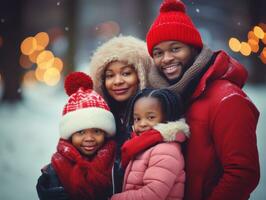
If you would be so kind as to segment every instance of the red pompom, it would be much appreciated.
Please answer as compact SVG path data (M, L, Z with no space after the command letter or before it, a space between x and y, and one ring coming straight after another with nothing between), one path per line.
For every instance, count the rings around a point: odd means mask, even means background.
M91 89L93 88L93 84L92 80L90 76L82 72L74 72L72 73L71 73L67 76L66 76L64 85L65 89L65 90L68 95L69 96L78 91L78 89L82 87L82 88L86 90L87 89Z
M163 0L165 1L161 4L160 11L160 12L164 12L177 11L184 12L185 14L185 6L183 2L178 0Z

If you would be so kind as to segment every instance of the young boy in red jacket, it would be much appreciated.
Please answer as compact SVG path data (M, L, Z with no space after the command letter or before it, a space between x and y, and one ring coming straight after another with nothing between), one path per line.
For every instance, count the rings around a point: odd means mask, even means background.
M86 199L95 200L104 200L108 198L112 185L111 173L114 160L115 150L115 143L109 138L114 136L116 130L114 117L104 99L92 89L92 82L89 76L80 72L75 72L66 77L65 83L65 90L70 97L63 111L63 116L60 123L60 139L57 148L57 152L52 156L51 163L46 168L42 170L42 174L38 181L37 187L38 195L41 200L61 199L82 200Z

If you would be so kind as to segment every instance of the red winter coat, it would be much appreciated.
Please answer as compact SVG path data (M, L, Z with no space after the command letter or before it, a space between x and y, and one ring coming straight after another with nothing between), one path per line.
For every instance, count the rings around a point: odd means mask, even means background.
M115 147L115 143L111 141L106 142L102 148L98 150L97 154L90 159L83 157L78 151L70 142L66 140L60 139L57 148L57 152L53 155L52 160L52 164L62 184L67 192L70 196L72 200L100 200L107 199L108 193L112 186L111 181L111 172L114 160Z
M185 169L187 176L185 198L189 200L246 200L257 185L259 180L259 162L256 141L256 129L259 113L255 106L241 89L247 78L247 72L238 62L230 57L224 52L220 52L213 63L201 79L192 96L190 105L186 115L186 119L191 131L191 136L188 141L185 159Z

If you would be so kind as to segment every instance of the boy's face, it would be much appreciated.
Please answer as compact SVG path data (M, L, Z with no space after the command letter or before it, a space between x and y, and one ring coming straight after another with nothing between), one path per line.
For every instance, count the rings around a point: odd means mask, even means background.
M194 60L197 53L196 49L190 46L180 42L176 41L164 41L156 45L153 49L152 56L154 61L157 68L168 80L168 81L177 82L181 78L184 73L192 64Z
M85 129L74 133L71 138L73 146L75 146L80 152L82 154L86 156L90 156L94 154L103 146L105 139L105 133L103 130L96 128L88 128L90 129Z
M165 116L164 116L161 104L158 99L151 97L142 97L135 102L133 115L134 123L134 131L138 134L139 134L144 131L150 130L154 126L159 123L164 121Z

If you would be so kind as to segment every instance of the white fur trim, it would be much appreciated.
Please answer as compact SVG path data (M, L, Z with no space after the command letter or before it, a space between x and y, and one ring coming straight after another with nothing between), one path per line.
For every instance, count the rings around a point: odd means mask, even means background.
M103 83L102 76L104 73L106 67L110 62L115 61L121 61L127 63L125 64L133 65L136 69L139 80L139 89L147 88L147 75L150 69L154 64L154 63L147 50L146 43L142 40L132 36L124 36L120 35L111 39L100 46L96 50L91 58L89 66L89 73L93 80L94 86L94 90L102 96L104 96L102 89Z
M179 134L183 134L187 137L189 137L190 133L188 124L187 124L183 118L177 121L165 123L160 123L158 124L153 128L160 132L164 140L165 141L167 142L176 141L176 135Z
M116 129L115 120L113 115L111 112L101 108L95 107L91 107L89 108L79 109L75 111L69 112L62 117L64 118L61 119L59 127L60 133L61 138L68 139L74 133L81 130L89 128L98 128L103 130L107 133L107 137L111 137L111 136L115 135Z

